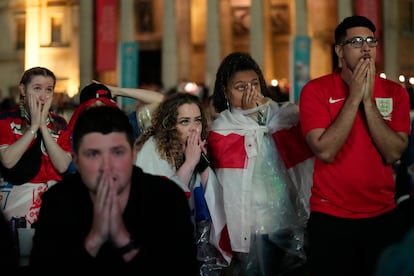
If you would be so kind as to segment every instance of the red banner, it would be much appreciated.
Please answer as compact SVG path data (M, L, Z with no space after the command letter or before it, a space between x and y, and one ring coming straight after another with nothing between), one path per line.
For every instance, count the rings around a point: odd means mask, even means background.
M377 48L377 52L376 61L378 69L383 69L383 38L382 15L382 5L381 0L354 0L354 6L355 14L365 16L371 20L376 27L375 35L379 40Z
M116 70L117 58L117 50L118 26L117 22L118 0L95 0L95 8L96 13L95 16L96 20L95 25L95 71L98 72Z

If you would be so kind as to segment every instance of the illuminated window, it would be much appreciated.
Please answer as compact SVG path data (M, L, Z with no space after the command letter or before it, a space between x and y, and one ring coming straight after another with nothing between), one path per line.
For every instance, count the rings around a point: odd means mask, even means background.
M62 43L62 18L60 17L52 17L51 20L51 43L54 44L58 44Z
M24 49L25 47L25 32L26 28L25 19L24 17L20 17L16 18L16 48L17 50Z
M400 6L400 11L399 9L400 15L400 23L401 21L402 34L411 35L414 33L414 0L404 0L406 1L401 1Z

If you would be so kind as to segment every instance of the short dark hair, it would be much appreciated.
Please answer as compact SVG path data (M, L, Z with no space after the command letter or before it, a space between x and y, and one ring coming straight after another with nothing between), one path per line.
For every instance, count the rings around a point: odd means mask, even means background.
M358 15L354 15L352 16L347 17L336 27L335 32L335 43L339 45L346 36L346 33L348 29L356 27L365 27L369 29L375 34L376 28L372 21L366 17Z
M74 153L78 153L79 147L83 137L87 134L94 132L98 132L104 134L108 134L112 132L120 132L125 133L128 141L132 149L134 141L133 130L128 118L124 111L119 108L110 106L98 106L93 108L87 109L80 114L75 124L73 131L73 145L72 145Z
M112 95L110 89L106 86L100 83L96 83L92 82L84 87L81 91L80 94L80 103L83 103L91 99L101 98L105 98L112 99Z

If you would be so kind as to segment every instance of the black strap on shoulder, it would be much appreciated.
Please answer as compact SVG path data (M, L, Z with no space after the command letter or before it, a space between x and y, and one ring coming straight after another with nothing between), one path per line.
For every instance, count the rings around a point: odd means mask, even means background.
M39 131L34 143L22 156L15 166L9 169L5 168L0 161L0 174L5 180L11 184L16 185L21 185L28 182L36 176L40 169L41 165L42 154L41 149L41 135Z

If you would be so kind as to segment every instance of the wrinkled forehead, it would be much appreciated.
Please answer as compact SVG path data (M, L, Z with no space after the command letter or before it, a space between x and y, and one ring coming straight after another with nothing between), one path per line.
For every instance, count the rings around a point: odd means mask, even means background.
M106 134L99 132L91 132L84 134L80 141L79 146L79 151L85 151L89 150L102 151L107 150L113 148L121 147L125 147L130 149L131 147L128 141L126 133L122 132L111 132Z
M50 87L54 87L54 81L52 77L40 75L36 75L35 77L34 75L28 83L27 86L35 86Z

